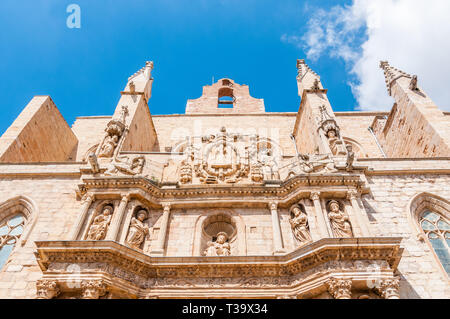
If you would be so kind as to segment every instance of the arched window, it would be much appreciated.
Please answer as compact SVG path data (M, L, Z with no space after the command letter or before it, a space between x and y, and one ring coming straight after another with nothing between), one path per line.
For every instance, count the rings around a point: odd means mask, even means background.
M422 215L420 219L420 225L423 231L426 235L440 261L446 271L450 276L450 222L441 215L432 211L426 210Z
M25 222L25 217L21 214L17 214L6 218L0 222L0 269L2 269L15 246L19 240L24 230Z

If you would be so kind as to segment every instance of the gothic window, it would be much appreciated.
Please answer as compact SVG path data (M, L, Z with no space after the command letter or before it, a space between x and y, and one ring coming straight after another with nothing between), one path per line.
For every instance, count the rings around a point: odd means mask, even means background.
M0 269L4 266L8 258L15 246L23 232L25 223L25 217L21 214L17 214L6 218L0 222Z
M449 276L450 274L450 225L449 221L439 214L431 211L425 211L422 216L420 220L420 225L422 229L426 235L441 263Z

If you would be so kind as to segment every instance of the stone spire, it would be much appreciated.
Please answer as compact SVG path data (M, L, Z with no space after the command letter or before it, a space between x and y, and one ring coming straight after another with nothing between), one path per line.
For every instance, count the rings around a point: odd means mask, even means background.
M320 76L315 72L306 64L304 59L297 59L297 66L298 74L297 72L298 93L301 98L305 90L312 91L316 91L323 90L322 84L320 80Z
M394 67L390 66L389 62L387 61L380 61L380 68L383 69L387 88L389 95L392 96L391 87L393 82L397 80L402 77L404 77L412 79L413 77L405 72Z
M154 65L152 61L147 61L143 67L127 79L128 81L123 93L128 94L143 94L147 101L151 98L151 90L153 79L151 75Z

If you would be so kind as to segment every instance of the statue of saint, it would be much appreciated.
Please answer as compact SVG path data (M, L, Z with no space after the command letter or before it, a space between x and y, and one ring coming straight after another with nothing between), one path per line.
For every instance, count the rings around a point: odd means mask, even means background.
M212 242L212 241L208 242L208 248L204 251L204 255L207 256L230 256L231 254L231 247L229 243L228 242L228 235L224 232L219 232L217 235L216 241Z
M348 215L340 209L340 206L338 202L333 200L328 203L328 217L329 217L334 236L338 238L349 238L353 237L352 227L351 226Z
M107 230L112 217L113 209L111 206L105 206L103 209L102 213L95 217L89 229L87 237L88 240L103 240L106 236Z
M136 217L133 217L131 221L129 231L126 240L126 244L132 248L139 250L142 243L149 232L149 227L143 223L148 218L148 214L146 210L142 209L137 212Z
M297 240L302 243L307 243L312 240L309 229L307 214L305 213L304 208L298 205L294 205L290 210L291 217L289 221L294 235Z
M100 151L99 156L100 157L112 157L115 149L117 147L119 138L117 135L108 135L105 139Z

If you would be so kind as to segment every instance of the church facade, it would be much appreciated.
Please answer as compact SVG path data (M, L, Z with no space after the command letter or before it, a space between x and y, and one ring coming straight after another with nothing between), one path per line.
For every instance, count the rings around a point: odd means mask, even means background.
M129 78L112 116L78 117L72 127L67 124L49 96L35 96L0 139L0 298L293 298L379 299L418 298L450 298L450 114L440 110L418 84L417 78L382 62L380 66L385 75L387 92L396 101L390 112L334 112L320 78L303 60L297 60L298 93L302 100L298 112L274 113L265 112L264 100L251 97L249 87L225 78L204 87L202 96L187 101L185 114L152 115L148 106L152 90L152 62L147 62L144 67Z

